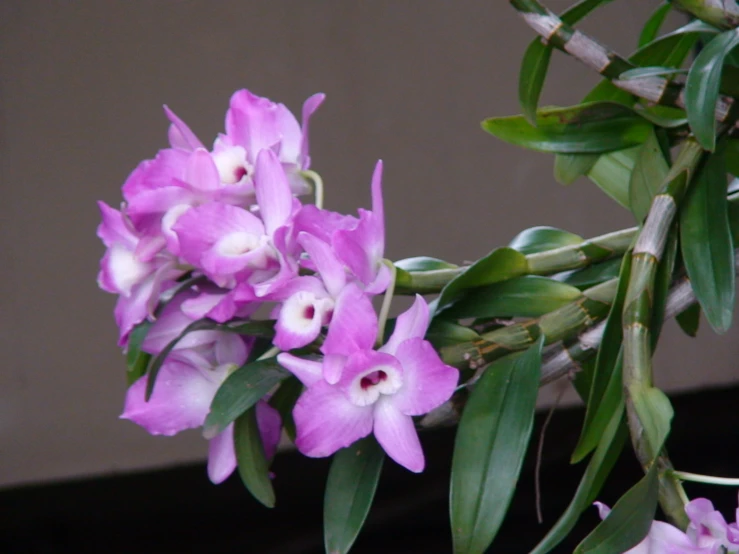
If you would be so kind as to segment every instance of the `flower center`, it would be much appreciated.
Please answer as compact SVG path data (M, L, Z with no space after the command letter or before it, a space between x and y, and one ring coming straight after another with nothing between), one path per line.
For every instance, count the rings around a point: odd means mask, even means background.
M360 386L364 391L382 381L387 380L387 374L384 370L373 371L372 373L361 378L360 382Z
M349 389L349 397L352 403L358 406L366 406L371 405L378 401L381 395L391 395L396 393L402 386L402 375L396 368L391 365L375 365L375 366L355 377Z
M221 181L225 184L236 184L246 177L251 175L252 169L246 158L246 151L241 146L235 146L218 152L213 153L212 157L218 171Z
M241 231L228 234L218 241L218 250L221 255L228 256L239 256L250 252L260 246L260 238L248 232Z

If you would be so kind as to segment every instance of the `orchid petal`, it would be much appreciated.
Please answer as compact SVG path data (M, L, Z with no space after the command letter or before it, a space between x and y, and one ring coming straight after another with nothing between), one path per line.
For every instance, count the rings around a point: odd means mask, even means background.
M303 104L302 113L302 139L300 147L300 153L298 161L299 165L302 169L309 169L310 165L309 148L309 121L314 112L318 109L325 99L325 94L321 93L317 93L308 98Z
M310 387L314 385L322 379L322 366L321 362L297 357L287 353L280 353L277 357L278 363L298 378L305 386Z
M199 368L176 359L169 359L162 365L154 391L148 403L145 399L147 376L140 377L127 391L124 411L120 417L134 422L143 427L151 434L171 436L185 429L194 428L202 425L209 410L211 402L221 381L225 378L225 371L219 372L212 371L208 379Z
M281 436L282 422L281 416L277 410L261 399L256 405L256 419L263 445L266 459L270 460L274 457Z
M164 105L164 110L171 123L169 130L169 139L170 143L173 148L178 148L190 151L199 148L203 148L203 145L191 130L168 106Z
M358 350L364 350L371 349L377 336L377 316L368 297L354 284L349 284L344 289L337 300L330 326L325 341L320 350L325 354L339 354L347 356Z
M218 339L215 343L215 358L218 365L225 364L233 366L241 366L246 362L248 355L249 349L241 336L237 334L221 331L218 335Z
M293 411L297 435L295 443L300 452L309 457L326 457L372 432L373 412L372 406L358 407L351 403L340 389L323 381L318 381L304 392L298 400Z
M420 442L411 417L398 411L390 401L391 397L382 397L374 406L374 435L387 454L399 464L416 473L423 471L425 464L424 457Z
M277 104L275 110L275 123L277 127L280 139L279 159L283 162L291 164L296 164L299 159L301 145L302 135L300 126L294 116L287 107L282 104Z
M101 215L101 222L97 229L97 235L106 247L110 248L116 245L122 245L130 249L134 249L138 240L130 228L126 225L123 214L118 210L112 208L103 202L99 200L98 205Z
M235 144L245 148L250 162L254 162L258 153L263 149L272 147L279 143L280 139L276 123L276 105L268 99L257 96L247 90L243 89L233 93L230 102L230 106L226 116L226 132Z
M413 304L409 309L397 317L395 327L391 336L387 342L380 350L394 355L398 347L403 341L413 338L423 338L428 328L430 319L428 306L423 297L417 294Z
M257 157L254 184L261 217L268 235L273 235L276 229L286 223L292 212L293 198L284 170L277 157L271 150L262 150Z
M210 481L214 484L219 484L226 480L233 472L237 466L237 462L235 454L233 431L233 423L227 426L221 433L210 439L209 444L207 470Z
M185 182L198 191L209 192L216 191L222 187L219 172L209 152L203 148L198 148L192 152L188 161L185 174Z
M317 270L326 286L326 289L332 297L337 298L340 294L346 284L346 272L329 245L325 242L308 233L302 232L298 236L298 241L308 254L315 265Z
M403 386L397 393L388 399L396 409L407 415L423 415L440 406L450 398L454 392L459 378L458 370L443 363L434 349L428 342L419 338L411 338L400 344L395 355L403 367Z

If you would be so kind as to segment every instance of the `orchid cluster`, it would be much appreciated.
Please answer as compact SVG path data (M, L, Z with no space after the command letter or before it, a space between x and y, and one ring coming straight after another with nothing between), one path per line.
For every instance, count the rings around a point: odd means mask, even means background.
M147 392L148 376L142 375L129 387L122 416L154 434L170 435L203 425L217 390L233 371L255 357L256 337L238 334L216 324L249 321L261 307L268 306L274 322L273 349L260 354L273 356L306 387L293 409L297 448L307 456L325 457L372 433L391 458L415 473L423 469L424 459L413 420L447 401L457 385L459 371L443 363L424 337L429 323L429 307L420 295L409 310L397 318L393 333L383 346L385 320L377 317L371 298L393 287L393 266L384 261L384 222L381 184L382 162L378 163L372 179L372 211L360 210L358 217L331 212L312 204L304 204L296 197L309 191L308 122L324 95L311 96L303 106L302 127L285 107L241 89L232 96L226 119L226 130L208 151L184 122L168 109L170 146L137 167L123 185L124 203L119 211L100 202L102 221L97 233L107 248L98 278L100 288L119 295L115 313L122 347L130 347L133 330L145 324L147 330L139 350L152 355L165 356L149 399ZM213 483L223 482L236 468L232 423L210 440L208 471ZM266 458L274 456L281 432L281 416L263 399L257 405L256 414ZM323 355L321 361L289 353L308 348ZM197 321L214 322L213 328L185 332Z
M310 165L308 126L324 95L316 94L304 102L300 124L285 106L242 90L232 95L223 132L209 150L168 107L170 147L138 165L125 182L120 210L100 203L102 222L97 231L106 247L98 279L101 289L119 296L115 311L120 346L127 350L128 387L122 416L154 434L169 435L200 426L209 442L208 474L218 484L236 470L252 494L268 507L275 504L269 465L280 441L291 441L306 457L334 456L326 485L324 520L327 552L348 553L370 510L385 455L414 473L426 465L417 428L458 423L451 468L450 519L455 554L483 554L493 542L511 503L531 441L539 385L568 376L586 406L583 424L570 461L586 466L569 506L532 552L542 554L556 550L599 493L630 435L633 450L645 474L610 510L599 503L602 522L576 547L577 554L739 552L739 527L723 519L706 499L688 500L683 481L739 485L739 480L677 471L667 452L674 411L668 396L655 385L653 357L665 318L675 317L686 334L694 337L702 319L719 334L731 328L735 303L739 222L739 110L729 108L739 103L739 10L733 2L679 0L663 3L644 25L638 49L624 58L572 26L607 0L582 0L558 17L537 0L509 0L522 19L539 35L524 54L519 85L522 115L487 118L481 125L490 135L521 147L554 155L555 179L564 184L587 179L633 216L636 226L587 239L563 229L534 226L472 263L459 265L424 256L393 262L386 260L381 162L371 178L371 208L352 216L323 209L323 182ZM604 78L581 103L566 107L537 106L554 48L576 58ZM661 35L660 29L672 9L688 12L693 22ZM411 295L412 305L396 318L389 317L393 297ZM672 524L653 521L658 502ZM700 42L704 46L693 61L688 54Z

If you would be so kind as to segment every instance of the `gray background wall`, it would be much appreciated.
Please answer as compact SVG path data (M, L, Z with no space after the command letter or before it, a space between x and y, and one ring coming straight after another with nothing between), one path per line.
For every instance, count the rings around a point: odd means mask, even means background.
M426 254L458 262L477 258L530 225L554 225L588 236L634 224L630 217L585 180L565 189L552 181L551 157L519 150L485 135L478 126L484 116L518 113L516 83L519 60L532 35L505 1L343 1L157 0L6 0L0 4L0 131L2 278L0 337L3 366L0 375L0 485L122 471L204 459L207 445L195 431L172 438L153 438L130 422L118 421L125 389L123 358L118 351L112 313L114 298L96 290L95 277L103 250L94 233L98 220L95 199L119 204L121 183L138 162L166 145L167 122L160 108L166 101L208 144L221 129L230 93L243 86L297 109L309 94L322 90L329 97L311 125L313 166L325 177L328 208L351 212L369 204L369 179L376 159L384 158L389 258ZM658 382L668 389L677 390L737 380L735 331L720 339L703 330L698 341L683 340L670 324L659 349ZM634 45L638 24L657 2L621 0L586 22L584 28L626 54ZM577 63L558 54L543 99L552 104L575 104L596 79ZM549 6L560 11L570 2L550 0ZM551 401L552 391L543 393L542 404Z

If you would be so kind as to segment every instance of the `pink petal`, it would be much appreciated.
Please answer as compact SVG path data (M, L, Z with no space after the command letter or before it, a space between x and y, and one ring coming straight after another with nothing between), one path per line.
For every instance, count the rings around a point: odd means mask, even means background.
M293 197L284 171L276 155L270 150L262 150L257 158L254 181L257 201L267 234L271 236L277 228L285 224L292 213L293 203Z
M407 415L423 415L444 403L451 397L456 387L459 376L458 370L443 363L434 349L428 342L419 338L411 338L400 344L395 355L403 367L403 386L397 393L388 399L396 409Z
M233 424L229 424L224 430L209 441L209 446L207 468L208 475L211 482L215 484L219 484L226 480L233 472L237 466L234 445L233 428Z
M332 385L338 383L341 378L348 358L346 355L338 354L325 354L323 362L323 377L325 381Z
M354 228L358 223L357 218L318 208L314 204L304 205L294 216L293 223L296 232L304 231L327 243L331 243L333 233L338 230Z
M373 412L372 406L360 407L353 405L339 389L323 381L318 381L301 395L293 411L297 435L295 443L300 452L309 457L326 457L372 432Z
M377 440L389 456L399 464L416 473L423 471L425 464L424 457L420 442L411 417L398 411L389 400L392 397L381 397L374 406L374 433Z
M181 255L185 260L194 265L199 265L202 254L223 237L233 233L245 233L256 236L262 236L264 232L263 224L258 218L246 210L235 206L214 202L190 209L180 216L173 228L179 239Z
M103 202L99 201L98 205L101 215L102 220L97 229L97 235L102 241L106 247L110 248L115 245L124 246L131 250L133 250L139 240L126 223L123 214L118 210L112 208Z
M290 164L297 164L299 159L302 136L300 126L294 116L284 104L276 104L275 119L280 138L279 159L283 162Z
M325 297L325 291L321 296L308 291L297 291L285 300L281 307L278 319L275 326L276 334L273 341L274 345L285 351L305 346L315 340L321 329L328 310L333 307L333 302Z
M302 169L309 169L310 165L309 148L309 123L310 119L313 114L323 102L325 98L325 94L321 93L317 93L308 98L303 104L302 113L302 139L300 149L299 164Z
M277 362L298 378L305 386L310 387L314 385L322 379L322 366L321 362L300 358L287 353L280 353L277 357Z
M236 92L232 95L229 109L226 116L226 132L235 144L245 148L250 162L254 162L258 153L263 149L272 147L279 143L280 137L276 122L276 105L268 99L259 97L244 89Z
M189 155L188 151L180 149L163 149L158 152L155 160L145 160L131 173L122 187L122 191L125 199L129 204L139 194L147 190L153 190L172 185L174 179L181 179L184 174L184 169Z
M172 147L183 149L189 151L199 148L203 148L203 144L199 140L186 124L171 110L164 104L164 110L171 123L169 130L169 140Z
M330 246L325 242L305 232L300 232L298 240L301 245L306 251L315 265L317 270L324 282L327 290L332 297L337 298L340 294L346 284L346 272L343 266L339 261Z
M371 349L377 336L377 316L368 297L354 284L348 284L337 300L325 342L320 349L325 354L339 354L347 356L358 350L364 350Z
M265 401L261 400L256 404L256 414L257 422L264 448L265 456L270 461L274 456L281 436L282 422L279 412Z
M145 395L147 376L140 378L127 391L124 410L120 417L134 422L143 427L151 434L171 436L185 429L194 428L202 425L209 410L211 402L221 382L225 376L225 370L218 373L212 370L208 377L198 368L178 360L173 359L165 362L160 371L154 391L149 401L145 401Z
M429 310L428 305L423 298L417 294L413 304L407 311L398 316L393 333L387 342L380 350L394 355L399 345L404 341L411 338L423 338L427 330L429 323Z
M248 358L249 350L244 338L240 335L228 332L218 332L214 348L216 362L220 365L225 364L240 366L244 364Z
M221 182L218 170L209 152L203 148L198 148L192 152L187 164L184 180L193 188L199 191L210 192L215 191L221 188Z

